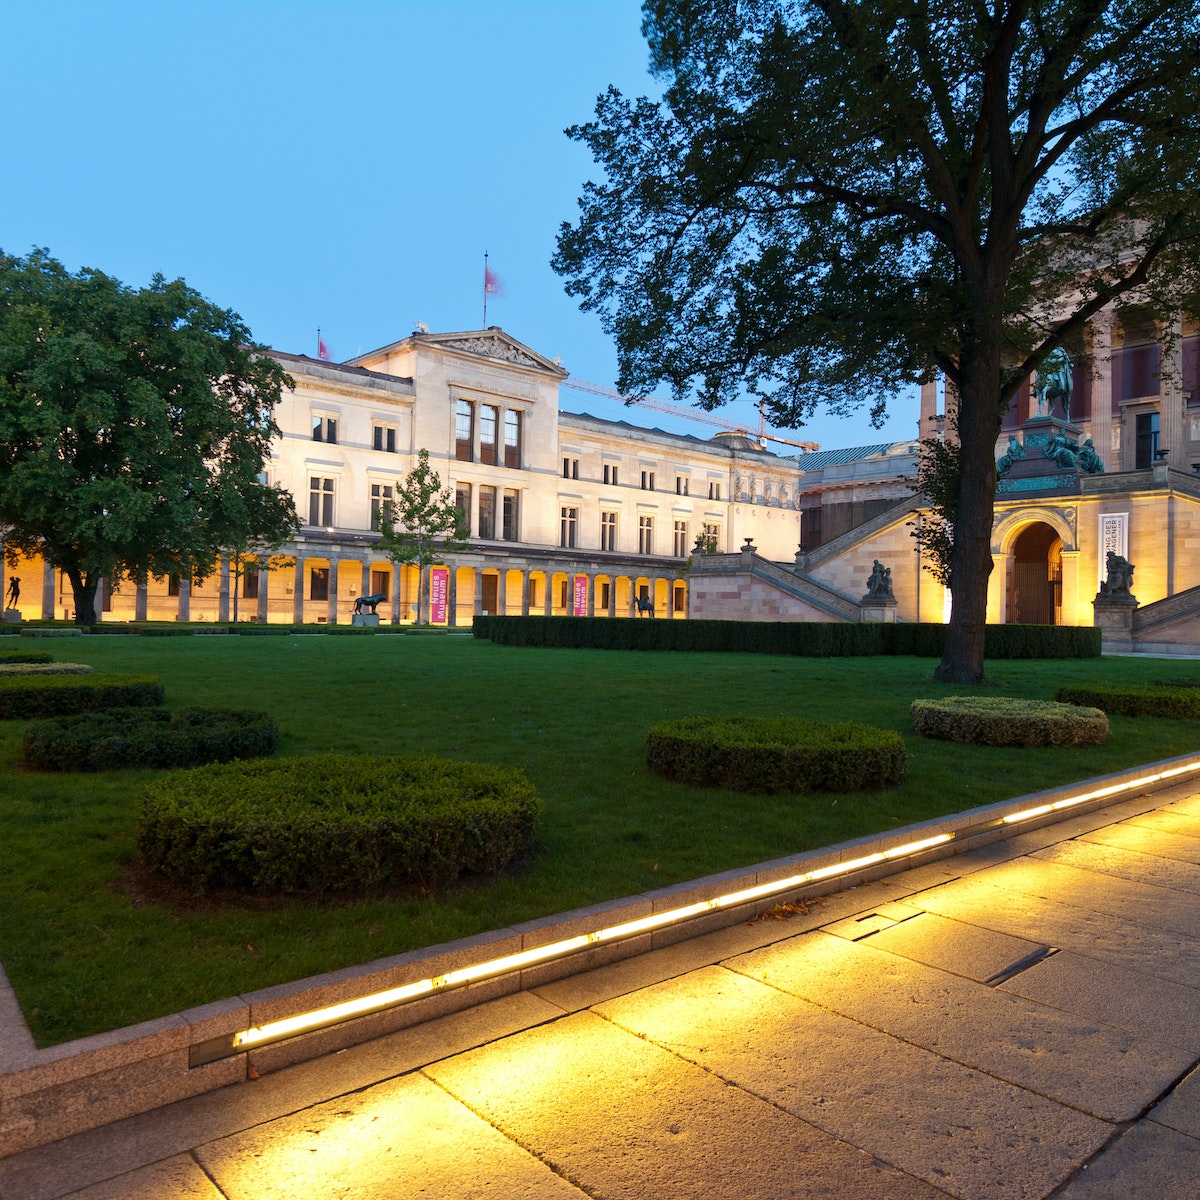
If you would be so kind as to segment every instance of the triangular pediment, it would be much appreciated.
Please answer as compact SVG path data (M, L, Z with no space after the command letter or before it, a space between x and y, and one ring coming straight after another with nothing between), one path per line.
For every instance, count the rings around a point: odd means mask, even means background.
M528 347L496 326L485 330L437 334L416 334L413 339L424 345L433 346L564 376L568 373L561 367Z
M352 361L358 364L366 364L401 348L434 348L491 360L551 374L559 378L567 377L568 371L525 345L498 327L490 327L483 330L437 333L416 332L402 341L358 357Z

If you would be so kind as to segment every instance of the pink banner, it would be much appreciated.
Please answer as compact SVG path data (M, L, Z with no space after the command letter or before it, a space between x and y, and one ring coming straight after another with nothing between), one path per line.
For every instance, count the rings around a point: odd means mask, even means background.
M588 577L584 575L575 575L574 580L573 609L573 616L586 616L588 605Z
M442 567L432 567L431 571L430 590L430 624L447 624L447 608L449 569Z

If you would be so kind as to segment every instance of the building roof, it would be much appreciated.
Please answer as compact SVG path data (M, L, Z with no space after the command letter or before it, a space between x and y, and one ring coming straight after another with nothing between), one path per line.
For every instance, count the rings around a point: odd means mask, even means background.
M412 377L401 377L356 366L346 363L339 363L324 359L314 359L306 355L293 354L273 349L267 349L268 355L286 367L288 363L297 364L297 368L312 373L318 373L326 371L389 383L398 383L411 386L413 382Z
M571 425L573 421L583 421L610 428L614 433L619 432L635 435L646 435L677 443L685 443L691 450L722 454L728 456L735 453L738 458L755 457L775 460L781 466L790 467L796 460L778 456L772 451L761 446L754 448L731 447L725 439L717 437L706 438L688 434L669 432L656 427L596 416L585 412L575 412L559 409L560 424Z
M899 452L911 452L911 444L906 442L901 443L889 442L886 443L816 452L796 456L793 460L800 469L806 471L814 470L829 466L854 462L869 458L884 456L897 452L897 447L901 448Z

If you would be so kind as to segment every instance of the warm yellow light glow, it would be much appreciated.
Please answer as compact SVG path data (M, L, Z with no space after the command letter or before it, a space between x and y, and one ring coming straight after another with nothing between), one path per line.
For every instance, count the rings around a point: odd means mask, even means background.
M952 840L953 834L941 834L876 853L728 893L461 968L437 976L243 1030L232 1036L233 1049L249 1048L387 1009L417 998L508 973L575 953L589 946L621 940L634 935L681 922L705 913L734 907L822 880L909 855Z

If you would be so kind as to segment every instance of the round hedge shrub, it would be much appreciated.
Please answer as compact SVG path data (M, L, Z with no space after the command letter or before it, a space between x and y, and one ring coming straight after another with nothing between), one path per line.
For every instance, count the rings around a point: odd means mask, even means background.
M911 710L914 731L922 736L980 745L1029 747L1038 746L1103 745L1110 734L1108 719L1100 709L1048 701L995 697L958 696L914 701Z
M540 803L523 771L431 758L328 755L203 767L162 777L149 786L136 839L144 864L169 879L200 892L217 886L258 893L333 892L361 894L392 885L415 884L427 891L449 884L460 876L496 872L537 839Z
M47 676L0 676L0 719L32 719L95 711L118 707L162 705L164 698L164 687L156 677L145 675L123 675L94 673L86 676L51 675Z
M31 723L23 733L23 763L32 769L48 771L97 771L127 768L160 768L185 767L270 755L277 747L279 731L275 721L264 713L191 707L172 712L162 708L119 708Z
M756 793L871 790L903 782L906 772L904 743L896 732L855 723L824 723L795 718L697 717L659 723L648 731L645 763L652 772L689 785Z

